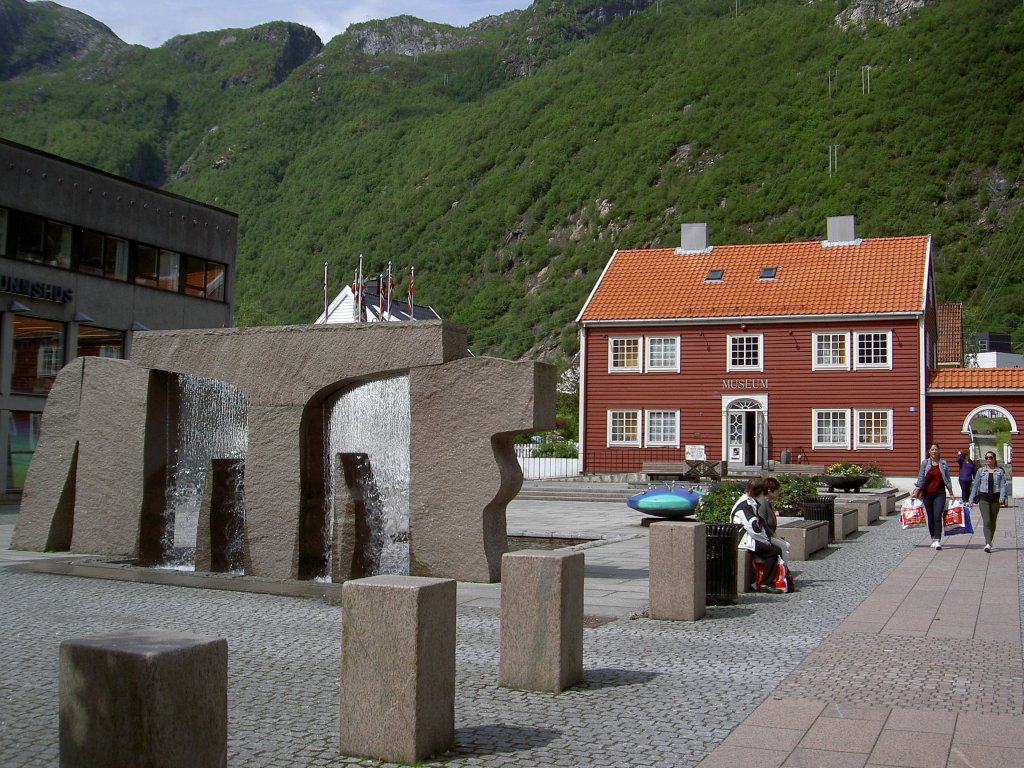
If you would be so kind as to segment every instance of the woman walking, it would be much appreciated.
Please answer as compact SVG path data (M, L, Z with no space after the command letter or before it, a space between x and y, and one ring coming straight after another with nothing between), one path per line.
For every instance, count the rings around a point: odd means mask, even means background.
M1004 469L997 464L995 452L989 451L985 455L985 465L976 475L971 491L969 502L973 507L976 502L980 509L984 530L985 545L983 550L990 554L993 550L992 543L994 538L999 510L1000 506L1006 506L1007 500L1007 493Z
M947 493L952 496L952 485L950 480L948 463L942 458L938 444L932 444L929 448L928 455L921 463L918 477L915 483L915 495L922 499L930 535L932 539L931 548L941 550L941 541L943 530L943 518L946 505Z

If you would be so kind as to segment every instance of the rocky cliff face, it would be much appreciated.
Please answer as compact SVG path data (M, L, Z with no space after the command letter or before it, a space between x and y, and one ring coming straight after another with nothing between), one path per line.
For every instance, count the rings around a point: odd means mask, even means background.
M96 51L118 51L127 47L107 26L77 11L49 2L28 2L24 0L0 0L0 79L6 79L35 68L48 68L79 59Z
M480 38L450 26L426 22L411 16L404 15L387 19L351 25L345 33L347 44L369 55L393 55L414 56L419 54L452 50L482 43Z
M283 81L290 72L320 52L323 48L323 44L316 32L310 28L293 23L273 23L254 28L251 32L251 40L265 40L280 44L281 53L274 67L273 78L275 84Z
M522 12L508 41L504 46L503 63L507 77L522 77L528 75L552 55L562 43L596 34L616 20L647 9L654 4L654 0L600 0L581 4L572 0L536 0L531 6Z
M937 3L939 0L858 0L836 17L836 23L844 29L852 27L863 27L869 20L874 19L878 20L890 27L895 27L909 14L915 10L928 5Z

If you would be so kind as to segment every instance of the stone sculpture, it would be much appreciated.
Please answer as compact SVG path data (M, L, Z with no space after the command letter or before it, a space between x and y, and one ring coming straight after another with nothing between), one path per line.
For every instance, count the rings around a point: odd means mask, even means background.
M501 556L506 550L504 507L521 487L522 475L511 448L515 433L553 428L555 373L547 364L471 357L463 328L443 321L143 332L135 336L131 361L79 357L59 373L43 415L40 438L29 470L12 547L132 557L151 563L158 556L169 454L170 384L175 373L228 382L248 400L248 451L245 462L245 574L280 579L311 578L324 558L320 521L324 516L324 404L341 390L367 380L404 373L410 377L411 425L410 465L410 574L473 581L499 581Z

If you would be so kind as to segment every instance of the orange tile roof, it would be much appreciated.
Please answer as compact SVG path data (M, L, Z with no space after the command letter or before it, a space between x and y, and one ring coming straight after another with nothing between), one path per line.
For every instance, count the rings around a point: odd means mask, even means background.
M861 239L859 244L824 247L820 241L774 244L714 246L709 252L676 254L674 248L616 251L579 317L581 322L835 314L921 312L924 305L925 278L930 248L930 236ZM777 267L775 280L758 280L762 267ZM725 271L720 282L705 281L711 268Z
M971 389L1009 389L1024 390L1024 368L948 368L930 372L928 378L927 391L942 390Z
M937 351L939 364L954 363L961 365L963 361L962 356L962 304L941 304L936 306L937 324Z

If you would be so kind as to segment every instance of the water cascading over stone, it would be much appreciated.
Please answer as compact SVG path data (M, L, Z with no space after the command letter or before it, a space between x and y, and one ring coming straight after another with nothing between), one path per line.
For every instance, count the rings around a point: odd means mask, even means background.
M345 512L335 508L340 484L346 484L346 473L339 470L338 454L365 456L365 460L355 459L357 467L349 473L352 484L359 484L354 495L362 500L361 514L365 515L370 540L358 542L367 551L354 554L363 563L355 577L386 574L404 575L409 572L409 450L410 412L408 375L365 382L346 390L325 409L327 419L325 461L325 475L327 479L324 541L329 562L332 539L337 546L337 516ZM332 568L322 575L336 571Z
M59 372L43 415L40 438L28 473L12 547L23 549L51 549L161 561L168 467L173 461L175 416L167 406L174 373L231 384L248 403L248 442L244 462L245 507L244 540L246 575L283 579L313 578L324 573L329 464L324 459L328 409L337 393L377 379L409 377L409 570L412 575L447 577L470 581L499 581L501 555L506 551L505 506L520 489L523 477L512 448L515 434L554 428L555 369L544 364L471 357L463 328L443 321L420 322L140 332L134 336L131 361L79 357ZM370 456L362 446L348 456Z
M225 382L182 374L175 376L169 393L173 430L169 429L168 476L161 548L163 565L184 570L194 569L200 514L211 459L233 459L244 463L247 451L248 402L237 388ZM225 544L229 559L240 567L243 559L244 491L241 471L229 473L234 499L225 500L217 506L235 506L234 518L243 523L233 526L232 537Z

